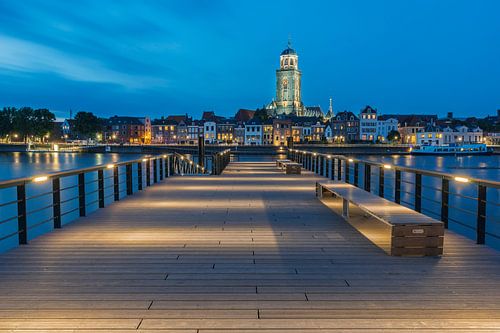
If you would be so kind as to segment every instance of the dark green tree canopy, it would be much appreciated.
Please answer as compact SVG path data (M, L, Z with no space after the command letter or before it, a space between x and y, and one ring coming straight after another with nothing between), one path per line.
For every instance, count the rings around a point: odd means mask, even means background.
M387 140L392 142L401 140L400 139L400 133L398 131L394 130L393 130L389 132L387 136Z
M80 111L75 115L74 122L74 130L79 138L82 139L95 138L97 134L101 129L101 123L100 119L91 112Z

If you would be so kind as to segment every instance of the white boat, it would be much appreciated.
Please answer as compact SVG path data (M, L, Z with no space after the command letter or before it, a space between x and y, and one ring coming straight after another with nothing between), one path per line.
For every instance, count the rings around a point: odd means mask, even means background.
M425 154L430 155L485 155L493 153L493 149L486 146L486 144L479 143L475 144L460 144L438 145L423 145L410 148L410 153L423 155Z

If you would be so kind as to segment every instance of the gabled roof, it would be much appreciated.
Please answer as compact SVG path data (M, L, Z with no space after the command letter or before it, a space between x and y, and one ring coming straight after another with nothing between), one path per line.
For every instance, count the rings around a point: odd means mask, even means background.
M351 121L351 117L352 117L352 121L359 121L359 119L353 112L349 111L341 111L343 112L338 112L336 116L333 119L332 117L332 122L337 122L342 121L340 122L347 121Z
M140 117L119 116L114 116L107 119L108 126L109 125L142 125L144 124Z
M255 110L243 109L239 109L234 118L236 122L246 122L252 119L253 119L254 116L256 111Z

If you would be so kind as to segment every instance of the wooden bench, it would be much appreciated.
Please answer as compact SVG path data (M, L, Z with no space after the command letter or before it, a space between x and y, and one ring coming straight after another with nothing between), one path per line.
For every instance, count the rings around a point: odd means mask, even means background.
M284 163L285 169L285 173L288 174L301 174L302 165L294 162Z
M301 174L301 170L302 168L301 164L292 161L287 159L284 159L280 160L276 160L276 166L282 170L284 170L286 174Z
M281 169L284 169L284 164L292 162L291 160L287 159L278 159L280 160L276 160L276 166Z
M432 218L373 194L349 184L341 182L330 182L328 183L316 183L316 196L321 199L327 193L331 193L333 197L339 199L336 206L342 216L374 243L384 249L388 254L396 256L437 256L443 254L444 224ZM350 205L364 213L353 218L350 213ZM385 226L377 227L374 221L366 221L367 216L382 222Z

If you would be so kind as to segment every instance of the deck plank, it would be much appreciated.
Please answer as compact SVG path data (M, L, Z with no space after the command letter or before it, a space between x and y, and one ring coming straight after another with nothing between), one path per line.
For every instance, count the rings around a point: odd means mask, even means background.
M285 175L276 168L274 163L249 163L231 163L221 177L174 177L53 232L33 240L30 244L0 255L0 332L15 331L99 332L115 330L122 332L208 333L213 332L263 333L390 332L466 332L470 331L493 332L500 330L500 256L498 251L482 246L452 232L446 232L444 257L438 258L401 258L388 256L329 208L327 203L315 199L315 182L321 179L309 172L298 175Z

